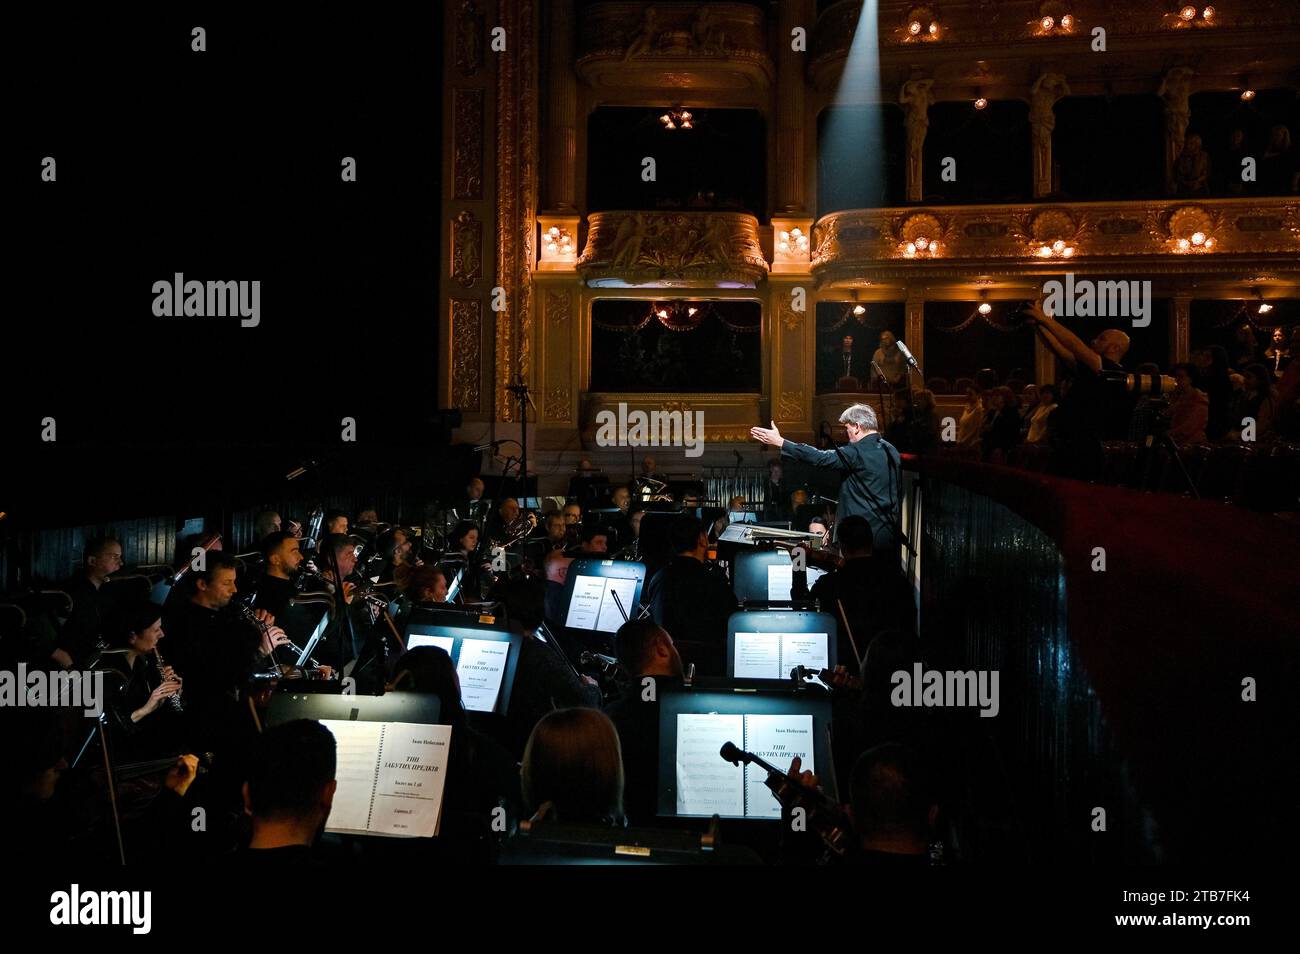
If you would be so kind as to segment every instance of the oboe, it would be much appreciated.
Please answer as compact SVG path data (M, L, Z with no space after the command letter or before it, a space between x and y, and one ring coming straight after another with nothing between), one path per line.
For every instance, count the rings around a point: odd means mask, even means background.
M180 689L177 692L167 697L167 701L177 713L182 713L184 710ZM152 650L155 663L161 677L163 673L164 662L156 647ZM167 678L163 675L163 682Z

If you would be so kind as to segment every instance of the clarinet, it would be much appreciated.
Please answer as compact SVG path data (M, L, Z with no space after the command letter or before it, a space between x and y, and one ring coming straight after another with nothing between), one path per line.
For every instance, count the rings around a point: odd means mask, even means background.
M178 713L183 713L184 709L180 691L179 691L167 697L166 701L170 704L174 711ZM156 647L152 651L155 664L161 677L164 664L164 662Z
M232 601L231 605L237 608L243 619L264 635L269 631L269 625L257 617L251 605L256 596L255 592L250 597L247 604L237 601ZM287 648L300 658L304 655L304 651L288 638L286 633L286 641L280 645ZM318 669L319 665L313 658L308 657L306 661L313 669ZM270 659L274 665L274 647Z

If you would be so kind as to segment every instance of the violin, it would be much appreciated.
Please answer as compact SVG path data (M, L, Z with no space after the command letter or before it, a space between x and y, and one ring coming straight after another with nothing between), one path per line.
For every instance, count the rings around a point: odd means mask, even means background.
M816 678L833 690L842 689L857 692L862 691L862 681L860 677L851 674L845 666L841 665L831 669L824 669L815 670L800 666L794 667L791 671L791 678L801 682L810 678Z

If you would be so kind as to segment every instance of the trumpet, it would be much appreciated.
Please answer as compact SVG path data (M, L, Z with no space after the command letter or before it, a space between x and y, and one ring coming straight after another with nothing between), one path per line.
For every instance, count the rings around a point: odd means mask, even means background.
M176 713L183 713L184 709L180 689L177 692L167 697L167 701ZM156 646L152 652L155 663L161 677L165 663ZM166 681L165 676L162 681Z

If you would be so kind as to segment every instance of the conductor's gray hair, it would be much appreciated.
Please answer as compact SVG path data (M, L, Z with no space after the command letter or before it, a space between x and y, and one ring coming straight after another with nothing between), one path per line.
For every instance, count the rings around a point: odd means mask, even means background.
M878 421L876 413L872 407L864 404L855 404L846 409L839 418L839 423L844 424L853 423L868 431L878 430Z

